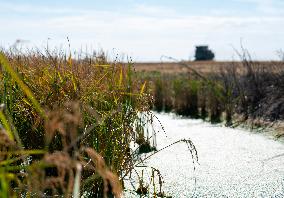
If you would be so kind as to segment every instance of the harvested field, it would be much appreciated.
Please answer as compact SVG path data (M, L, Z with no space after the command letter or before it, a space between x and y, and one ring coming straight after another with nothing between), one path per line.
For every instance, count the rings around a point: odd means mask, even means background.
M141 63L135 64L135 68L140 77L149 82L152 86L152 94L154 97L154 109L158 111L173 111L178 114L195 118L209 119L212 123L219 122L225 119L228 126L232 124L232 120L237 120L232 117L239 117L241 114L243 118L241 122L248 120L255 120L251 123L257 123L261 119L271 122L284 119L283 81L284 67L283 62L262 62L251 61L248 56L244 58L241 62L223 62L205 61L170 63ZM262 125L256 124L256 128Z
M211 74L218 73L223 69L225 69L233 65L239 67L238 72L243 71L242 66L242 62L233 61L235 62L221 61L186 61L184 62L171 62L143 63L135 63L134 66L136 71L141 72L152 72L157 71L163 73L171 73L176 74L181 73L185 73L189 71L187 67L189 67L193 69L202 74ZM266 61L267 62L261 61L255 61L257 62L252 62L256 65L258 65L268 69L273 68L271 71L279 72L278 71L278 70L282 71L284 70L284 66L283 62L271 61L272 62Z

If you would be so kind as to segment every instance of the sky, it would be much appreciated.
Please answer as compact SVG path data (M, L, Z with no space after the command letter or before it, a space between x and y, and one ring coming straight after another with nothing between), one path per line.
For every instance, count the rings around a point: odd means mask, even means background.
M200 45L207 45L216 53L216 60L239 60L235 50L240 50L242 46L249 51L253 59L262 60L279 60L279 51L284 49L284 0L142 0L60 0L41 1L37 0L12 0L6 1L0 0L0 46L5 47L13 46L17 40L21 41L16 47L28 48L36 47L41 49L46 47L68 49L67 37L69 38L71 49L88 51L103 49L111 56L118 54L124 56L130 56L135 61L160 61L162 56L170 56L180 60L193 59L195 46Z

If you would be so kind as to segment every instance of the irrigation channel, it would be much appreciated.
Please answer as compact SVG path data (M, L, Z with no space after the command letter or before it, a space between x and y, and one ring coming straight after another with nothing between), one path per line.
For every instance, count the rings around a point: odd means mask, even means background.
M284 197L284 143L274 140L272 136L239 129L226 128L221 125L215 125L199 120L187 119L178 117L172 114L161 114L155 113L165 128L166 135L161 132L157 134L157 144L159 149L179 139L190 138L195 145L198 152L199 162L194 171L194 166L192 162L191 155L186 145L182 143L174 145L156 154L146 161L145 165L158 169L163 177L164 182L163 186L163 190L167 196L178 197ZM143 168L143 179L146 183L151 181L151 170L148 171ZM125 191L125 197L141 197L130 191ZM128 180L125 185L129 187L132 185L136 187L139 185L131 183L132 180ZM161 126L156 122L155 127L159 128ZM144 197L153 197L153 195L147 195ZM141 175L142 169L137 171Z

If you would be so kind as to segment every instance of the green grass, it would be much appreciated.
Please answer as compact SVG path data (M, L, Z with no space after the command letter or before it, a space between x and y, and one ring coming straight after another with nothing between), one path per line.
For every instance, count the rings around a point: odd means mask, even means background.
M147 89L146 82L133 83L132 63L123 64L116 61L109 63L104 56L96 57L87 57L78 61L64 54L47 52L45 56L37 50L29 54L23 55L11 52L0 52L0 77L1 81L0 88L0 103L3 104L0 110L0 117L3 128L0 133L0 197L17 197L21 195L28 197L48 195L50 196L59 195L66 197L74 196L78 198L81 193L88 191L92 197L101 197L113 194L119 197L122 191L122 185L121 176L124 172L134 168L130 147L130 142L135 140L137 133L133 127L133 123L146 124L142 122L136 122L140 119L139 112L148 112L151 103L149 95L145 93Z

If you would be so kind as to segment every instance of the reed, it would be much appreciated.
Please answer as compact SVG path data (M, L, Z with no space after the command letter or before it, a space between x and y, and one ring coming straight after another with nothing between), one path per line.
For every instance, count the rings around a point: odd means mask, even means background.
M187 72L179 73L168 73L162 72L154 75L151 71L146 72L140 71L143 74L138 77L149 80L153 86L152 90L155 90L154 97L154 109L160 111L172 111L180 115L208 120L212 123L219 123L224 121L226 126L234 126L239 123L249 120L256 120L261 119L271 121L283 120L284 111L282 107L284 103L283 99L280 95L284 93L283 87L281 83L283 84L284 76L283 63L279 62L264 63L251 61L248 53L244 50L243 54L239 54L242 59L239 63L233 62L218 68L220 72L202 74L195 70L185 63L176 63ZM168 108L166 109L165 101L170 101L171 105L167 105ZM238 119L242 116L242 120Z
M138 137L137 125L142 129L142 138L144 138L143 125L148 124L140 121L139 113L149 111L151 97L145 93L146 82L134 83L132 63L121 63L116 60L109 63L103 53L76 59L64 52L48 51L42 52L35 50L25 54L11 51L2 51L0 55L0 76L1 80L0 89L0 101L2 105L0 111L1 126L0 139L0 197L37 196L51 196L78 197L83 194L92 197L120 197L122 192L122 175L133 168L133 158L130 143ZM136 129L133 123L137 123Z

